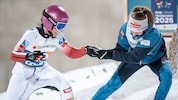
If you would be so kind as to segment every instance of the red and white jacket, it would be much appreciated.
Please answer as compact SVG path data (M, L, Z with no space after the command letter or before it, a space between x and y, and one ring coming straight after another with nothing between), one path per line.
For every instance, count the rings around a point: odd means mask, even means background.
M66 55L71 58L77 58L81 57L85 55L85 47L77 48L72 47L66 40L62 33L58 33L57 37L55 38L45 38L39 33L38 29L34 27L34 28L31 29L26 31L11 53L10 57L12 58L10 59L16 62L20 62L28 66L35 67L41 67L45 63L47 58L54 52L56 48L58 48ZM34 51L40 51L44 53L45 54L45 58L42 60L38 62L32 62L25 59L26 54L29 52L33 52Z

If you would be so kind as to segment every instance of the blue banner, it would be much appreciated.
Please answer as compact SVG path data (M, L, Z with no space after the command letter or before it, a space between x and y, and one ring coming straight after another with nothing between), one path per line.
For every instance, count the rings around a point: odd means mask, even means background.
M177 3L176 1L178 0L152 0L151 5L151 9L155 17L155 25L161 30L166 32L167 31L176 30L177 26Z

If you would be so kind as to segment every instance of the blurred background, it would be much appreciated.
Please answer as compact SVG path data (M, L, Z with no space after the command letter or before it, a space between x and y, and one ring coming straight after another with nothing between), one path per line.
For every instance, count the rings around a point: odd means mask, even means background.
M123 0L111 0L113 1L107 0L0 0L0 93L6 90L13 66L14 62L9 59L9 55L11 51L16 44L20 39L24 32L28 29L35 26L40 22L41 16L43 9L52 4L56 4L61 6L67 10L69 15L69 23L64 32L65 37L70 44L76 47L84 46L90 44L99 46L103 48L113 48L116 44L118 32L121 25L124 21L123 15L124 5ZM59 71L63 73L69 71L80 68L103 63L110 62L107 60L103 60L101 61L95 58L91 58L87 55L79 59L71 59L67 57L60 51L57 48L55 52L48 60L49 64L50 64Z

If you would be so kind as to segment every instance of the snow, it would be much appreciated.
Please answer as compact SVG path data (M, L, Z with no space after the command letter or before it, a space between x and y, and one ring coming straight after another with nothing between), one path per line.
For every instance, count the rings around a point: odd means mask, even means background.
M153 100L154 98L155 89L156 89L158 85L154 85L156 86L152 86L152 87L141 90L135 93L134 93L128 97L124 99L121 100L133 100L133 98L137 100ZM169 93L167 97L167 100L178 100L178 96L177 93L178 95L177 89L178 91L178 87L177 83L178 85L178 80L174 80L171 88Z
M119 63L113 62L110 63L101 65L91 66L93 67L84 68L79 70L75 70L71 72L65 74L71 82L72 84L76 99L77 100L82 100L82 98L87 98L87 100L91 100L91 99L94 94L98 89L100 87L105 84L112 74L117 67ZM133 76L131 76L121 88L108 98L108 100L133 100L133 98L136 100L153 100L154 96L155 93L159 83L158 77L146 66L145 67L136 72ZM175 94L178 94L178 76L176 73L173 78L173 83L167 98L167 100L178 100L178 95ZM75 77L80 77L80 79L76 78L78 80L73 79L72 81L72 76L70 75L78 75Z
M98 89L101 86L110 78L112 74L120 63L116 62L112 62L108 63L99 65L91 66L74 70L69 72L65 73L64 74L69 81L70 81L73 88L75 99L76 100L83 100L84 97L85 99L86 100L91 100L91 99L94 94ZM146 65L145 67L136 72L133 76L130 77L122 87L110 96L107 100L134 100L132 99L139 100L153 100L155 92L159 83L157 76L153 74L153 73ZM178 100L178 75L177 73L173 78L173 83L167 98L166 100ZM4 97L5 93L2 93L0 96L0 100L4 100ZM46 93L45 89L44 91L43 89L44 93ZM55 95L52 93L48 93L53 95ZM37 97L40 98L44 98L42 97ZM37 100L35 99L34 99L32 100Z

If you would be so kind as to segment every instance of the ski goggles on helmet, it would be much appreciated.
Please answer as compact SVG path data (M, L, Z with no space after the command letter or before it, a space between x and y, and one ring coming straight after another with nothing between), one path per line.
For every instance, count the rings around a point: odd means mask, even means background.
M56 23L55 27L57 30L58 31L63 30L65 28L66 24L66 23L57 22L57 25Z

